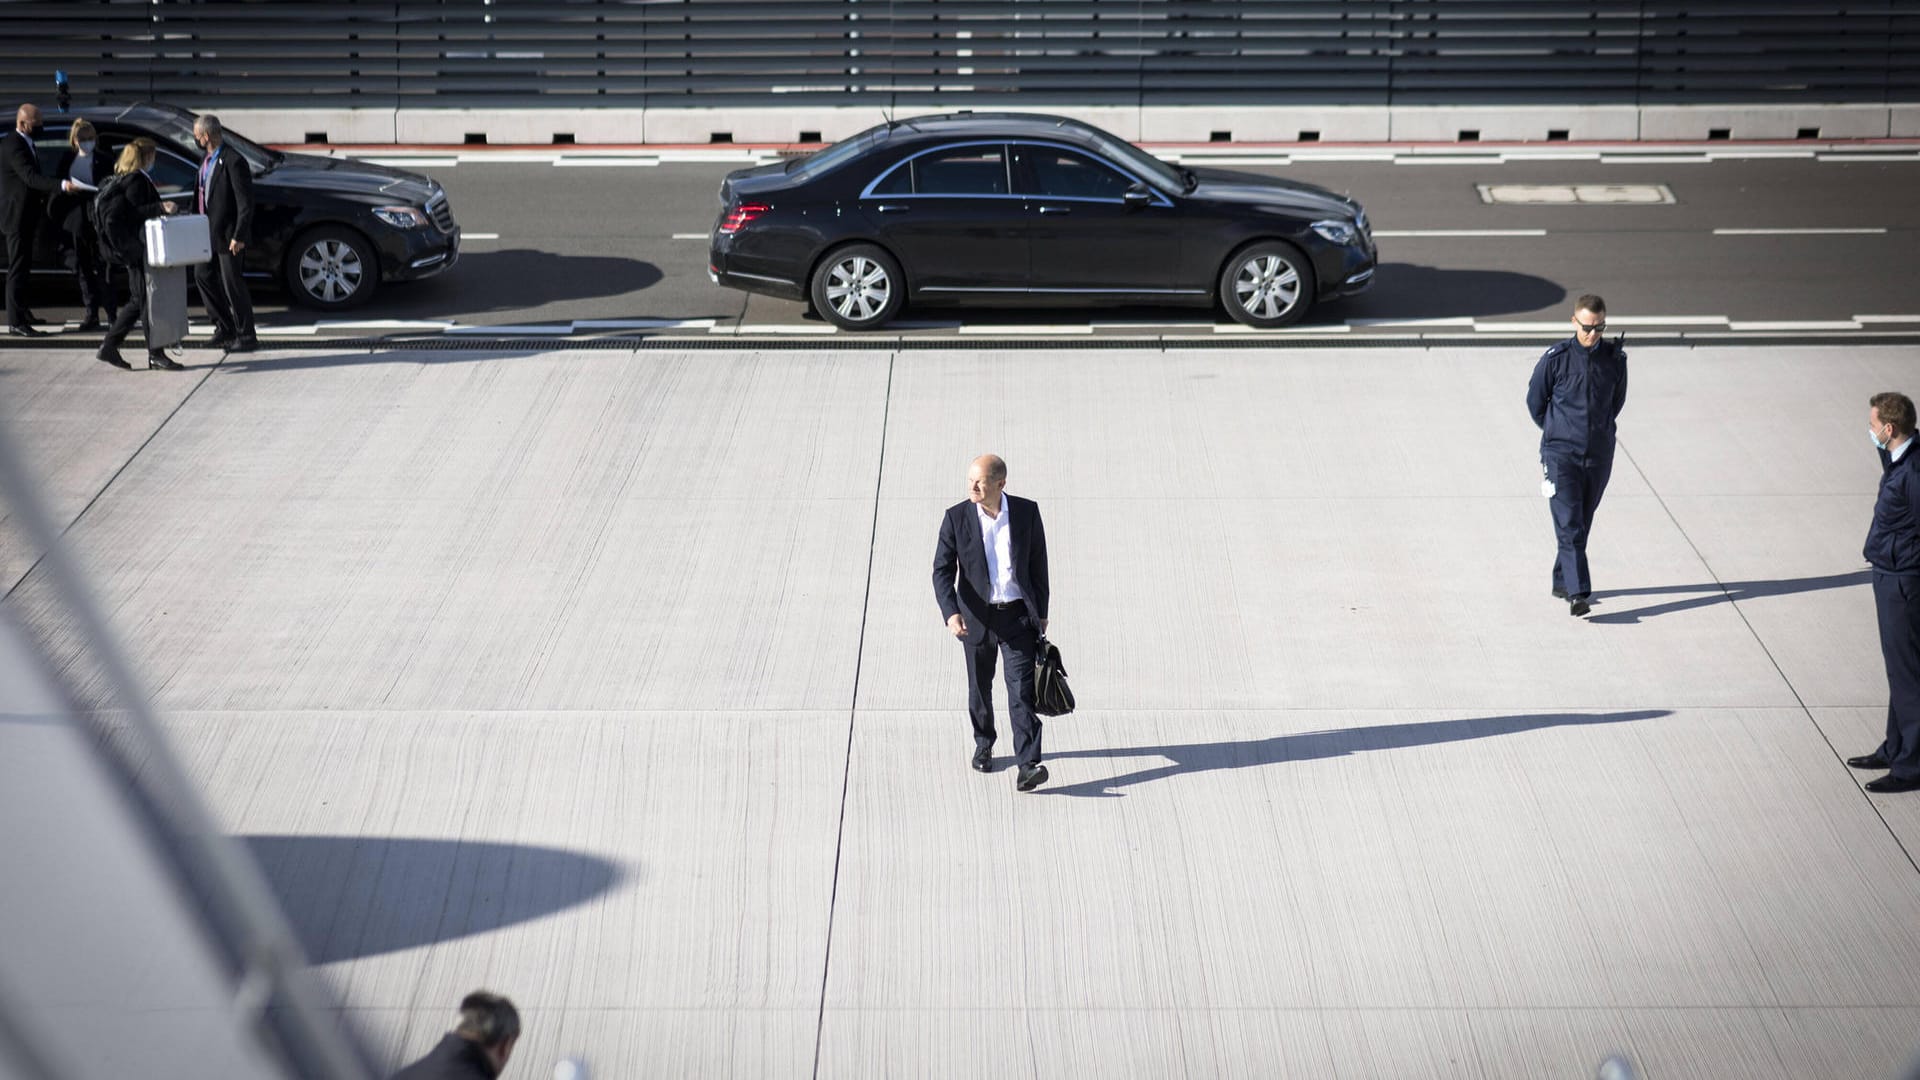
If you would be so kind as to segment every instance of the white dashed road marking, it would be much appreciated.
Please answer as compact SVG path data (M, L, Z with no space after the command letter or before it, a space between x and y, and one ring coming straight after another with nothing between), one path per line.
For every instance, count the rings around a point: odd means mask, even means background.
M1376 238L1416 238L1477 237L1541 237L1549 234L1546 229L1440 229L1436 230L1375 230L1373 234Z
M1730 236L1769 235L1882 235L1888 232L1887 228L1869 227L1867 228L1717 228L1713 230L1713 235Z

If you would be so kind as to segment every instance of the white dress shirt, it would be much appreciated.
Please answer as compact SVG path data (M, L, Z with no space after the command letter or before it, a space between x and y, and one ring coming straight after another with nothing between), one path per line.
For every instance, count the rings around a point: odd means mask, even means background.
M1024 594L1015 582L1012 563L1010 517L1007 499L1003 491L1000 497L998 516L990 516L983 506L976 504L976 514L980 524L983 546L987 561L991 586L990 604L1008 603L1024 599Z

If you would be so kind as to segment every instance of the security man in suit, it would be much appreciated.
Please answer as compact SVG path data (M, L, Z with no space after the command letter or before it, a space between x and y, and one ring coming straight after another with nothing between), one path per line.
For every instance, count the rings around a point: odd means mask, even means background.
M461 1002L457 1025L427 1055L396 1073L392 1080L494 1080L503 1072L521 1034L521 1019L511 999L482 990L468 994Z
M216 330L210 346L237 353L252 352L257 346L253 309L242 271L243 252L250 240L254 204L250 168L243 154L225 149L223 128L217 117L205 114L195 119L194 140L206 152L197 179L198 209L208 217L213 258L196 270L196 285Z
M17 109L15 128L0 139L0 231L5 233L7 258L6 310L9 336L43 337L47 334L34 325L38 320L27 307L26 298L38 224L45 211L46 195L72 190L69 181L57 181L41 172L32 134L40 125L40 111L35 105L23 104Z
M1616 438L1616 420L1624 405L1627 391L1627 354L1619 343L1601 340L1606 324L1605 300L1595 294L1580 296L1573 316L1574 336L1550 346L1533 369L1527 396L1528 411L1541 430L1542 492L1548 495L1558 543L1551 595L1569 602L1571 615L1581 616L1589 613L1591 586L1586 548L1596 511L1610 478Z
M1003 459L989 453L973 460L968 473L968 498L945 511L939 533L932 578L936 600L950 632L962 645L969 682L969 711L975 742L972 767L979 772L991 772L996 732L992 695L997 650L1006 662L1005 682L1013 728L1018 791L1032 791L1047 781L1049 772L1041 762L1041 722L1035 710L1034 673L1040 639L1048 625L1049 585L1047 549L1043 523L1036 502L1004 493L1008 469Z
M1920 453L1914 452L1915 404L1905 394L1888 392L1870 398L1869 433L1877 448L1883 471L1863 555L1872 566L1872 582L1882 651L1889 684L1889 703L1884 741L1873 753L1848 759L1849 767L1866 770L1888 769L1888 774L1863 785L1872 793L1897 793L1920 789Z

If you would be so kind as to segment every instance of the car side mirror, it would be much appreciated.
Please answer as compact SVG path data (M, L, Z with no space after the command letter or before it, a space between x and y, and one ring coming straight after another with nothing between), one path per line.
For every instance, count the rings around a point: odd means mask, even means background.
M1142 209L1152 204L1152 194L1144 183L1136 183L1128 188L1123 195L1123 203L1127 209L1132 210Z

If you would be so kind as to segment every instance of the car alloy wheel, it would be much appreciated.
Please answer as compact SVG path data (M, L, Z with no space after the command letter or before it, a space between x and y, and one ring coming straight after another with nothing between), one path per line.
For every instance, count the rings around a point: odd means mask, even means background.
M326 226L308 233L297 240L286 263L286 279L295 299L306 306L327 310L357 306L370 298L378 286L378 268L367 241L352 230L335 226Z
M1298 321L1312 304L1314 282L1311 266L1296 250L1285 244L1270 242L1255 245L1235 256L1230 262L1221 284L1222 297L1231 316L1243 324L1263 328L1281 327Z
M897 263L884 251L872 245L859 244L832 253L815 269L811 291L816 310L836 325L848 329L867 329L884 324L897 313L903 302L903 278Z

